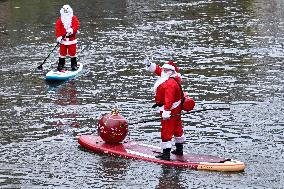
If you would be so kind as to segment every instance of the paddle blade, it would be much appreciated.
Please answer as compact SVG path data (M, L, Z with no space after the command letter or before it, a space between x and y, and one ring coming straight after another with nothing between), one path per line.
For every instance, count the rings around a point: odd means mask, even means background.
M37 68L37 69L42 70L43 69L42 65L39 65Z

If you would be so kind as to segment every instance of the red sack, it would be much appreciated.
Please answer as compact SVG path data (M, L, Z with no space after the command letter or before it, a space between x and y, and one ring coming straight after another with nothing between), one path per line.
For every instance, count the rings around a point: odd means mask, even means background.
M183 98L181 100L182 110L186 111L190 111L193 110L193 109L195 105L195 101L189 97L188 98L188 94L185 92L183 92L181 84L173 77L171 78L174 79L176 81L180 88L181 92L181 96L183 96Z
M195 102L192 98L188 97L187 93L185 91L184 96L182 107L182 109L185 111L189 111L193 110L194 106L195 106Z

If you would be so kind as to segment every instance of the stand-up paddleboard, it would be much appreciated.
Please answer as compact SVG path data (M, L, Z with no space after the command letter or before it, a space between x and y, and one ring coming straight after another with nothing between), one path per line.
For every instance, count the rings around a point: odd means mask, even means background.
M59 81L63 81L68 80L76 76L81 72L83 68L83 64L82 64L78 62L77 64L78 68L76 71L67 70L57 71L57 69L52 70L50 71L46 74L46 78L44 79L48 80ZM69 66L68 64L67 66Z
M159 158L154 157L159 154L161 151L160 147L145 144L132 141L121 143L116 144L106 143L99 136L91 135L84 135L79 137L78 142L80 145L88 150L93 151L97 153L108 154L108 155L117 156L125 158L129 158L138 159L151 162L173 166L183 167L198 170L219 171L232 172L243 171L245 168L245 163L236 160L225 158L215 157L217 156L194 154L185 154L182 156L178 156L171 153L171 159L170 161L158 159Z

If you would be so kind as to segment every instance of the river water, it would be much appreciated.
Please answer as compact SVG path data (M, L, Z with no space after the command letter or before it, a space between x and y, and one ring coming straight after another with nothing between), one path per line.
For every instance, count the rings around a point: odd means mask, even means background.
M283 0L206 0L202 1L194 0L103 0L69 1L81 23L78 46L78 58L84 65L84 71L78 78L61 84L46 83L44 79L45 73L54 67L59 53L53 52L44 65L41 72L35 68L44 61L55 45L54 26L59 10L66 1L22 0L1 0L0 5L0 98L1 123L0 132L0 188L177 188L283 188L284 182L283 130L284 126L284 76L283 57L284 29ZM185 151L234 158L246 163L246 171L239 173L228 173L197 171L163 166L147 162L111 157L88 152L79 147L77 140L80 135L96 133L97 123L101 116L110 112L112 108L117 107L123 116L131 123L155 118L157 114L151 108L153 101L152 87L156 77L144 70L143 59L145 54L152 57L154 63L163 63L173 53L183 76L183 87L196 101L195 109L229 107L230 111L207 111L200 113L186 115L183 119L186 141ZM130 126L127 140L134 140L156 145L160 143L159 122L154 121Z

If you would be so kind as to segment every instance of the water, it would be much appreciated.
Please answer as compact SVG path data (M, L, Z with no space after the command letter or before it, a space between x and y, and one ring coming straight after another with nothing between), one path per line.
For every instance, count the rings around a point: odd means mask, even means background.
M36 70L55 45L54 26L60 7L66 2L62 1L36 1L0 0L0 60L1 64L0 71L1 88L0 92L1 116L0 139L1 144L0 179L0 188L240 188L283 188L283 129L284 125L283 50L283 2L279 0L267 1L263 0L199 1L188 0L172 1L159 0L153 1L124 1L120 0L114 1L69 1L81 23L78 47L79 60L85 65L85 70L79 78L58 85L44 82L44 74L54 66L58 54L54 52L43 66L43 71ZM203 108L230 107L230 111L211 111L187 115L183 119L187 144L184 151L235 158L246 163L246 170L241 173L227 173L196 171L185 169L179 169L141 161L116 158L87 152L78 146L77 139L80 135L95 133L98 119L104 114L109 113L113 107L119 107L121 114L130 122L156 118L156 114L151 108L153 101L152 88L155 77L143 69L142 61L145 54L153 57L153 62L158 63L165 62L170 53L174 53L183 77L183 88L197 101L196 109ZM159 145L159 121L130 126L129 139Z

